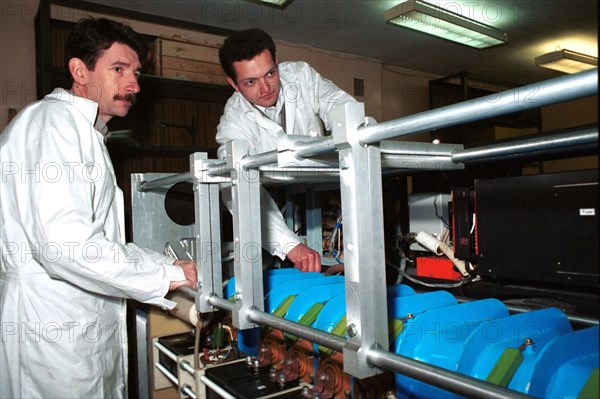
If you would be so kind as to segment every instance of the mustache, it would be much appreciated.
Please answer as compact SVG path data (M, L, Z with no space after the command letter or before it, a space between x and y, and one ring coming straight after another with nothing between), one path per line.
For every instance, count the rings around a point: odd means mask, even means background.
M113 97L113 99L116 101L125 101L129 102L133 105L135 105L137 101L137 97L135 93L128 93L124 95L120 95L118 94Z

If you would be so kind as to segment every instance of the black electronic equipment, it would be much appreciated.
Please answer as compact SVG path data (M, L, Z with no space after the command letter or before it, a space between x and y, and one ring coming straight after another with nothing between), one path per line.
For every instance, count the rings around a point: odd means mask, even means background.
M499 278L533 281L541 283L547 282L582 287L599 287L599 269L598 170L579 171L494 179L476 180L474 184L478 255L478 273Z
M454 245L455 258L465 260L474 261L476 256L476 240L475 236L476 232L474 228L475 218L475 202L473 188L457 188L452 191L452 204L451 208L452 226L452 238Z
M285 399L301 399L302 388L297 380L280 384L271 379L270 374L270 367L264 367L259 369L251 368L243 361L237 361L205 369L205 376L233 396L240 399L258 399L262 398ZM220 399L221 397L207 386L207 399Z

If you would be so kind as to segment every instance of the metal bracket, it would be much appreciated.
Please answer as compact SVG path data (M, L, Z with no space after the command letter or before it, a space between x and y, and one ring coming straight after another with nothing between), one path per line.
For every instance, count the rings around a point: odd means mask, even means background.
M209 177L207 173L207 153L196 153L189 155L193 181L195 218L196 262L198 266L198 292L196 296L196 308L202 313L215 311L213 307L209 305L207 300L210 295L222 296L222 266L220 242L221 238L220 227L220 212L219 183L222 179Z
M243 167L242 158L248 154L248 146L246 142L234 140L226 143L226 164L228 169L232 170L231 180L234 246L235 257L234 264L236 305L232 312L233 324L241 330L256 327L256 324L251 322L247 316L248 310L252 308L264 310L263 295L262 265L261 213L260 204L260 179L258 170L248 170Z
M333 135L335 144L339 151L340 167L340 184L344 225L344 266L346 285L346 313L349 337L343 350L344 358L344 371L358 378L364 378L380 373L380 370L370 365L366 355L371 347L378 347L387 350L388 346L387 325L387 312L381 310L387 308L386 291L380 288L385 286L385 263L381 169L381 153L378 145L360 145L357 129L364 121L364 105L360 103L346 103L335 108L333 118Z

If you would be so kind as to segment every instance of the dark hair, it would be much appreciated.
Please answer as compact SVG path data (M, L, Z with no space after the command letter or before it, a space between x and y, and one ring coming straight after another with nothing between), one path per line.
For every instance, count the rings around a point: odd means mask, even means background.
M142 64L147 55L148 46L144 38L130 27L121 23L104 18L93 18L91 17L79 20L70 34L65 47L65 65L67 68L67 88L70 88L73 83L73 78L70 73L68 67L69 60L72 58L77 58L81 59L89 70L94 70L98 59L104 51L108 49L116 42L127 45L137 53Z
M260 54L265 50L269 50L273 59L274 63L276 59L276 48L272 37L261 29L254 28L246 30L240 31L233 34L226 39L219 51L219 56L222 69L232 80L236 81L236 75L233 67L233 63L238 61L249 60Z

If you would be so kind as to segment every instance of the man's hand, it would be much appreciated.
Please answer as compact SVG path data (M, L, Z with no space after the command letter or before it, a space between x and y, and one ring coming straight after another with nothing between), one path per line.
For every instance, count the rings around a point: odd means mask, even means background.
M173 263L179 266L183 269L184 275L186 279L179 281L171 281L170 284L169 290L172 291L182 286L187 286L191 288L197 288L197 272L196 265L194 262L183 260L178 260Z
M319 254L315 251L305 245L300 243L290 251L287 255L288 259L294 263L294 267L303 272L321 272L321 259Z

